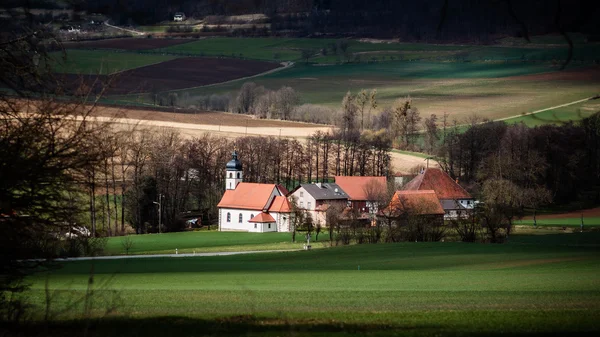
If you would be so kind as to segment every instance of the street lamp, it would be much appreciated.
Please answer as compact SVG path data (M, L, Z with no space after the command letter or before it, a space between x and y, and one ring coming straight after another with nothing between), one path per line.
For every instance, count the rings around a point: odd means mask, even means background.
M159 194L159 202L153 201L153 205L154 204L158 205L158 211L159 223L158 222L159 235L161 232L161 217L162 211L161 206L162 198L162 194Z

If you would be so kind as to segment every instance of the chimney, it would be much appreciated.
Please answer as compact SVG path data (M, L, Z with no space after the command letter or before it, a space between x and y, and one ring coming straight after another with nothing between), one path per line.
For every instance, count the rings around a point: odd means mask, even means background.
M459 183L459 179L457 177L455 182L458 184Z

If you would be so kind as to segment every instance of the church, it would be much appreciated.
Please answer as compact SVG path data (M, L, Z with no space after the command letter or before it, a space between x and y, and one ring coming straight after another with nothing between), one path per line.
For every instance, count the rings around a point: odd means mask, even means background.
M290 232L291 206L286 196L287 192L284 187L274 184L247 183L243 181L243 165L238 159L238 153L234 151L231 159L226 165L226 190L218 205L219 223L219 231L272 232Z

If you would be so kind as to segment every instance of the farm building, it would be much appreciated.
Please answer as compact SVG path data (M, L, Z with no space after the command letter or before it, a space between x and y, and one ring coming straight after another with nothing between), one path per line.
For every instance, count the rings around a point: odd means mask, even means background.
M311 216L315 224L326 225L326 212L328 208L334 205L338 205L342 208L346 208L348 201L348 195L337 183L314 183L312 184L302 184L290 192L290 196L296 200L299 208L308 212Z
M219 210L219 231L228 231L267 232L275 232L280 231L285 232L290 231L290 225L291 207L285 195L287 191L283 187L273 184L243 183L243 165L238 159L237 152L233 151L232 160L226 164L226 190L221 200L217 206Z
M433 190L445 212L444 219L454 219L466 215L469 211L473 209L475 202L471 195L461 186L445 172L438 168L429 168L423 171L412 180L402 187L404 191L416 191Z
M445 212L434 190L403 190L396 191L389 205L383 210L379 212L379 216L398 219L401 223L408 221L409 217L415 217L426 220L431 223L438 223L442 226Z
M354 210L360 213L376 213L376 202L382 191L385 191L387 187L387 177L365 176L335 176L335 182L348 196L349 206Z

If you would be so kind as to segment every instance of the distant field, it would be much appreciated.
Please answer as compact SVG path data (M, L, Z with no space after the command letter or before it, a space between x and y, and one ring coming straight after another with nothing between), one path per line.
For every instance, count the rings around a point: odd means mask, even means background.
M53 65L55 72L60 73L91 75L106 75L118 72L167 61L176 58L175 56L159 55L142 55L135 53L98 51L78 50L68 50L66 53L66 59L62 58L62 53L55 52L50 55L55 60Z
M253 82L271 89L277 89L282 86L290 86L299 92L302 102L338 108L346 91L357 92L362 89L378 89L378 105L383 108L399 98L411 97L414 105L420 110L422 115L450 113L452 118L462 119L473 114L493 119L517 115L585 98L597 94L600 86L600 71L599 67L585 68L572 67L568 72L576 75L563 79L557 69L548 64L494 63L451 63L393 61L381 63L322 66L306 66L300 63L293 67L276 73L252 78ZM186 92L191 96L230 93L236 93L244 82L243 80L214 86L181 91ZM137 101L140 97L123 97L123 101ZM551 74L542 80L536 78L535 74ZM141 96L142 100L150 101L150 97ZM599 75L593 78L588 77L590 73Z
M502 45L480 46L420 44L416 43L374 43L356 40L346 40L348 55L335 54L330 46L339 44L339 40L327 39L266 38L219 38L198 39L147 39L135 38L88 42L71 45L97 48L136 49L137 53L130 52L67 50L70 57L69 63L56 66L59 71L88 74L100 72L104 74L119 70L131 69L184 56L216 56L235 63L239 58L280 62L295 61L294 67L276 73L254 77L252 81L271 89L290 86L299 92L301 102L337 108L346 92L377 88L380 109L393 103L395 99L410 97L423 116L448 113L460 123L466 117L476 114L484 118L494 119L518 116L508 122L523 122L531 126L570 120L578 120L594 112L594 104L566 107L544 112L534 116L519 117L519 115L575 101L598 94L600 86L600 68L592 62L600 57L600 44L587 44L577 37L573 60L567 71L558 71L567 54L566 46L557 37L536 39L533 44L521 44L511 40L502 41ZM161 86L166 80L149 77L145 80L134 79L135 87L126 86L124 90L111 91L111 100L128 104L154 104L156 96L145 94L121 96L133 90L158 92L178 89L177 94L189 97L217 94L235 94L246 80L239 80L208 87L196 87L209 82L200 83L187 78L194 75L194 71L173 74L171 81L173 85ZM301 58L303 48L314 51L307 66ZM139 90L141 83L146 87L153 86L152 90ZM354 63L341 64L351 58Z
M91 41L73 42L67 42L62 45L66 49L98 49L121 50L126 50L130 51L137 50L144 50L161 48L190 42L192 40L184 39L151 39L144 37L137 38L130 38L108 39Z
M510 244L408 243L351 246L309 251L214 257L166 258L67 262L59 269L29 279L33 286L29 294L42 315L45 293L50 295L53 313L72 305L70 309L55 317L59 321L46 327L51 331L78 331L84 322L67 320L83 311L83 303L73 302L85 293L92 265L95 279L92 315L101 318L110 304L114 305L113 312L93 324L95 335L123 335L140 334L157 337L176 330L179 336L206 335L341 335L352 334L418 336L445 335L546 334L583 335L600 331L597 318L600 313L599 232L555 235L512 236ZM50 288L45 291L46 279Z

